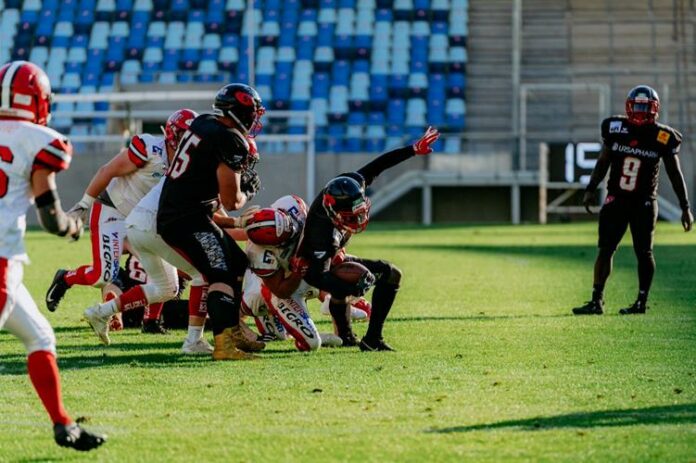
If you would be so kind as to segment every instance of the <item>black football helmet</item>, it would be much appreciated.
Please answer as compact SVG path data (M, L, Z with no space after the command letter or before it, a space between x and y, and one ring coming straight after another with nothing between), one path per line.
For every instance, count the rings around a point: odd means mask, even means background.
M262 127L261 118L265 112L261 99L257 91L248 85L237 83L233 83L225 86L218 91L213 106L215 115L230 119L236 123L246 136L255 137L260 131Z
M356 179L348 176L339 176L330 181L323 190L322 195L322 204L329 217L337 228L356 234L365 230L369 221L369 215L371 203L368 197L366 197L363 187Z
M625 109L629 122L635 125L653 124L658 116L660 105L659 97L656 91L652 88L646 85L640 85L633 88L628 94L625 105Z

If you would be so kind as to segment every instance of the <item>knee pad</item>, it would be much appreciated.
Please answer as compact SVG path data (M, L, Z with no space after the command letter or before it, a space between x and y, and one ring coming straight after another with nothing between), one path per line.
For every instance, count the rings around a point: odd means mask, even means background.
M155 303L164 302L175 298L178 293L178 285L175 283L161 286L152 284L146 284L142 286L143 290L149 304Z
M400 282L402 277L402 271L398 268L395 266L391 264L389 264L389 269L390 269L388 278L387 279L387 283L391 284L395 286L400 286Z

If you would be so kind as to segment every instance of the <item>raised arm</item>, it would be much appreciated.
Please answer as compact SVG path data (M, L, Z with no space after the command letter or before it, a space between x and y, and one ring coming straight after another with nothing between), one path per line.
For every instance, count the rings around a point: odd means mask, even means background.
M432 152L432 145L438 139L440 134L436 129L429 127L423 136L412 145L399 148L385 153L359 169L357 171L362 177L366 186L371 184L377 176L386 170L416 155L426 155Z

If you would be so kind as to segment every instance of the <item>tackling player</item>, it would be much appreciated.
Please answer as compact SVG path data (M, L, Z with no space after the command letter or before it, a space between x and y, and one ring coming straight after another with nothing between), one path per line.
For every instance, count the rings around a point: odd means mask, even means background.
M214 223L213 214L222 206L228 210L237 210L244 206L248 198L241 185L253 183L245 177L256 176L247 136L254 137L261 127L260 119L265 111L258 93L251 87L241 84L229 84L218 91L213 106L215 114L205 114L196 118L182 140L163 184L157 216L157 230L165 242L179 253L197 269L209 285L206 304L215 340L213 360L238 360L255 358L249 352L262 350L266 344L245 337L239 322L242 280L248 263L247 257L238 244Z
M26 347L28 373L34 387L54 425L54 438L58 445L84 451L96 448L105 443L106 437L88 432L75 423L64 408L56 356L55 335L49 323L41 313L22 282L23 266L28 260L23 241L26 211L33 202L36 206L40 224L49 233L79 239L83 225L79 218L69 216L62 210L56 189L55 173L68 169L73 148L65 137L46 126L50 118L51 92L48 76L37 65L24 61L14 61L0 67L0 217L0 325L19 338Z
M329 308L344 346L359 346L362 351L389 351L393 350L382 338L383 325L395 299L401 280L401 270L384 260L372 260L346 255L343 260L362 264L369 270L357 284L350 284L330 273L331 266L336 264L335 258L343 249L352 235L363 232L366 228L369 220L370 202L365 193L365 189L383 171L417 155L426 155L432 152L432 144L440 137L437 130L429 127L423 136L413 144L386 153L354 172L343 174L330 181L319 194L310 207L296 263L305 272L305 279L310 285L332 294ZM374 284L375 288L372 298L372 312L366 334L359 343L352 329L346 297L362 297Z
M126 232L125 219L138 202L161 180L182 135L196 115L192 110L182 109L172 114L168 119L163 130L164 137L145 134L133 136L129 145L98 170L88 186L83 197L67 214L86 220L91 207L90 231L93 263L70 271L59 268L46 294L46 303L49 311L55 311L68 289L75 285L92 286L103 289L103 298L108 301L121 292L111 283L117 278ZM143 332L163 333L159 320L161 304L150 306L148 317L143 324Z
M638 264L639 291L635 304L619 311L622 315L646 313L647 300L655 269L655 261L653 255L653 239L657 216L657 205L656 201L660 158L662 160L682 210L681 222L685 231L691 230L693 219L678 156L682 138L681 134L671 127L657 122L660 104L657 92L650 87L643 85L633 88L629 93L625 104L626 115L609 117L601 123L603 146L583 199L587 212L592 213L590 206L595 203L596 189L609 170L608 195L599 213L599 249L594 268L594 284L591 300L583 306L572 309L575 315L601 315L604 307L603 290L612 269L613 256L629 225Z
M257 317L257 326L264 336L273 333L278 339L284 339L287 332L294 338L297 349L301 351L313 351L322 346L339 346L343 343L340 338L329 333L319 333L309 314L305 300L318 296L319 291L304 282L301 273L293 273L290 269L289 259L294 255L307 215L307 206L299 196L287 195L276 200L270 207L258 211L246 221L245 231L249 240L245 251L249 259L249 268L245 274L242 301L243 308Z

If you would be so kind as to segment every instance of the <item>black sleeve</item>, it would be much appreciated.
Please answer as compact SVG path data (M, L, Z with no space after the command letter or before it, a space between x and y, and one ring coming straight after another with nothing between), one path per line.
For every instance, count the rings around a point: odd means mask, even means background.
M236 172L241 172L246 164L249 153L249 148L246 140L241 139L239 135L232 131L227 129L221 129L218 133L218 137L213 142L216 146L213 147L217 153L220 162L225 164Z
M356 171L363 177L366 186L370 185L379 174L388 169L414 156L415 154L412 144L408 146L403 147L384 153Z
M603 143L608 144L609 142L608 137L609 139L609 126L611 119L612 118L607 118L602 121L601 126L601 138L603 142Z
M666 144L666 151L665 155L668 156L674 155L678 155L680 151L682 140L682 134L676 130L672 129L670 134L670 138Z

